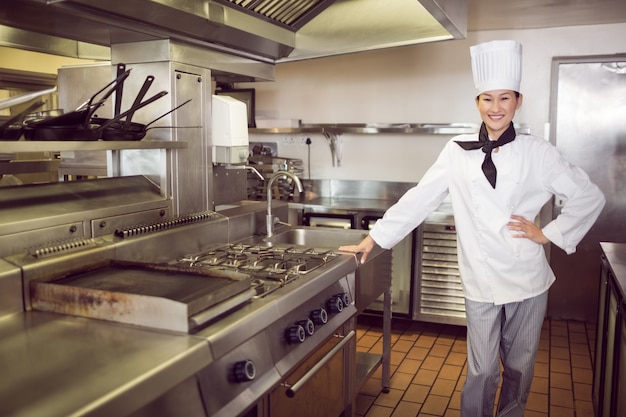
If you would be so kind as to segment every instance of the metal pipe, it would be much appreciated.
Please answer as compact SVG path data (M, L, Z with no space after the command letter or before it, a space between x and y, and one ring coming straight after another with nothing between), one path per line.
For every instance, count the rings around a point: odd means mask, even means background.
M28 93L0 101L0 110L1 110L25 103L41 96L49 94L56 92L57 88L55 85L55 87L48 89L40 91Z
M254 167L249 165L245 165L244 168L249 170L256 174L262 181L265 181L265 179L261 173Z

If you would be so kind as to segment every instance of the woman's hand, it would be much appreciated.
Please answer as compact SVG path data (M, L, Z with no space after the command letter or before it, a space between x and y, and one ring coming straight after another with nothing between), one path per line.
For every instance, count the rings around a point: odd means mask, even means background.
M350 245L338 247L340 251L355 253L362 253L362 256L360 262L365 264L368 255L373 249L375 245L374 240L370 236L366 236L359 244L355 245Z
M512 221L508 222L507 225L508 229L516 233L512 233L512 237L517 238L526 238L536 243L540 244L544 244L550 242L545 236L540 228L534 223L521 216L515 215L511 216Z

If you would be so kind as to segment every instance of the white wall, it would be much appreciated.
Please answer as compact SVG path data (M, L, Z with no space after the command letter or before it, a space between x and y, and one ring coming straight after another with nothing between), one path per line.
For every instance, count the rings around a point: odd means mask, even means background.
M524 45L522 91L525 103L514 120L519 123L530 124L532 134L543 136L549 117L551 64L554 56L606 55L626 52L626 24L616 24L543 29L470 32L466 40L448 41L303 61L277 64L275 82L239 84L238 88L256 88L256 115L275 119L300 119L305 123L421 123L480 122L474 103L474 91L469 56L469 47L474 44L495 39L516 39ZM333 167L327 140L322 135L303 135L312 139L310 147L311 163L304 176L319 179L335 178L409 182L418 181L449 137L402 135L342 135L342 167ZM283 135L251 135L250 141L278 141L280 156L302 158L308 168L308 147L301 145L282 145Z

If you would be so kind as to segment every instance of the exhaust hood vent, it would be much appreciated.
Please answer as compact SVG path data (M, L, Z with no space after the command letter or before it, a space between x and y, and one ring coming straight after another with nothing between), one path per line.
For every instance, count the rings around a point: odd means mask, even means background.
M168 40L227 53L271 64L288 60L297 60L450 39L461 39L466 36L467 18L467 0L133 0L0 0L0 25L55 37L103 46L140 41Z
M298 30L332 4L336 0L215 0L220 3L231 6L236 9L239 9L256 16L267 19L294 31Z

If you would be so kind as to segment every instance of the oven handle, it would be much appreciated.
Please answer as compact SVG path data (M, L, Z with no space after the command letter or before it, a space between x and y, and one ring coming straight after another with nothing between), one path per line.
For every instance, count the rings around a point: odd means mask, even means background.
M346 345L355 335L355 331L351 330L347 335L343 336L343 339L332 349L313 367L301 378L297 382L292 385L288 386L286 392L287 397L291 398L295 396L298 390L309 380L323 367L332 359L334 355Z

